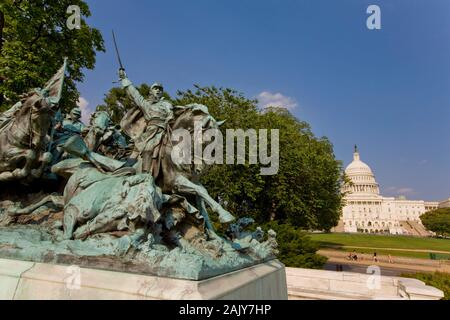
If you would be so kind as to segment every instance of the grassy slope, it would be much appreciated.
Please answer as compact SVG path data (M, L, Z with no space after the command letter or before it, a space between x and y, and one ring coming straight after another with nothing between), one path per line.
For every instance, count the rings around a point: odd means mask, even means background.
M408 249L433 250L448 251L450 255L450 240L446 239L426 238L422 238L403 236L365 235L367 234L345 234L334 233L330 234L310 234L311 239L319 242L322 247L333 246L347 246L383 248Z

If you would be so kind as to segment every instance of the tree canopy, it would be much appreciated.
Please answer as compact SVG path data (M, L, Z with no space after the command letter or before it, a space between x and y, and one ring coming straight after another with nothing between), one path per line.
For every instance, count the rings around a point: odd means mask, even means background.
M6 109L18 100L19 95L35 87L41 87L61 67L64 57L68 57L68 76L65 83L61 104L65 110L75 106L79 96L76 83L84 80L83 68L93 69L96 61L96 52L105 50L102 35L97 29L89 27L83 17L89 17L91 13L85 1L81 0L36 0L32 1L2 0L0 7L0 18L4 15L4 27L2 31L4 40L0 50L0 81L2 81L0 88L0 111ZM72 4L80 7L81 19L80 29L71 29L67 27L67 21L70 16L67 10Z
M201 103L207 105L211 114L217 119L226 121L222 129L279 129L279 172L275 175L260 176L260 165L213 165L202 181L213 196L222 200L230 211L240 216L250 215L261 223L275 220L288 223L304 229L318 229L328 231L338 223L341 214L342 198L340 187L342 182L341 163L335 159L332 145L326 137L316 138L308 124L295 118L287 109L281 108L258 109L256 100L248 99L233 89L220 89L213 87L196 87L195 91L180 91L174 102L180 105L191 103Z
M448 237L450 236L450 208L440 208L435 210L429 211L422 215L420 218L424 226L429 230L434 232L438 235Z

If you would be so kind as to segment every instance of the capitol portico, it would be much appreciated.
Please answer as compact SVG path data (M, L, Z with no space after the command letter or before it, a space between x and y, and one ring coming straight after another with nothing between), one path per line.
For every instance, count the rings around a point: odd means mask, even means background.
M407 200L403 197L398 198L390 197L384 197L380 195L379 186L370 167L360 159L360 155L355 145L355 150L352 161L345 170L345 174L349 178L351 182L344 185L341 191L345 192L345 205L343 209L343 215L340 224L336 230L340 229L346 232L379 233L401 234L428 235L419 218L425 212L440 207L440 202L429 202L421 200Z

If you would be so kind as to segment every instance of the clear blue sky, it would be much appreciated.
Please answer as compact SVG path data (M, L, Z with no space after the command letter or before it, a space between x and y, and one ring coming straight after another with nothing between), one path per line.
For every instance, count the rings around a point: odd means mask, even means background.
M92 13L89 23L102 31L107 49L106 53L98 54L96 69L87 72L85 82L79 86L82 95L89 103L89 108L95 108L116 79L117 66L110 29L115 29L124 63L129 77L136 83L160 81L172 96L179 89L189 89L194 84L233 87L252 99L265 91L264 97L286 102L296 117L310 123L315 134L328 137L333 144L336 156L347 165L352 159L353 145L358 143L362 159L372 167L384 195L406 195L409 199L442 200L450 196L450 1L446 0L326 0L176 0L155 1L139 0L88 0ZM371 3L381 7L382 30L371 31L366 28L366 9Z

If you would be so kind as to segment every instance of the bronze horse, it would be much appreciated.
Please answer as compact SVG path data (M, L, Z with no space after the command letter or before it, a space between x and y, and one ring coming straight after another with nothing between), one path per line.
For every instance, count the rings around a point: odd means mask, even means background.
M159 155L160 167L159 174L155 176L156 184L161 188L164 193L173 194L171 193L187 196L195 196L197 207L205 219L208 230L213 230L208 217L205 207L205 203L209 206L214 213L218 214L221 223L228 223L236 219L209 195L205 187L201 185L199 179L207 165L203 157L200 162L193 161L189 164L179 164L173 157L174 146L171 133L179 129L186 130L190 133L191 141L196 141L195 123L201 124L201 132L213 129L218 129L224 121L216 121L209 113L208 109L205 105L197 104L191 104L184 107L179 107L175 114L175 119L170 125L170 129L163 140L163 144L160 150L160 157Z
M0 181L7 181L24 179L29 177L36 178L41 176L45 167L51 160L51 154L45 150L48 143L47 135L50 128L57 104L48 94L47 90L34 90L27 95L22 101L22 103L14 113L9 121L0 131Z

